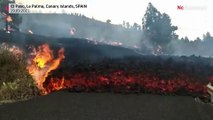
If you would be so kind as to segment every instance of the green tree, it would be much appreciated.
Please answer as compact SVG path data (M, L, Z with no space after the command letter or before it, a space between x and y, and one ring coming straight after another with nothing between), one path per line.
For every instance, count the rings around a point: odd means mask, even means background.
M203 35L203 40L206 41L212 40L213 38L209 32L207 32L207 33Z
M205 45L205 51L212 51L213 49L212 48L213 42L213 38L209 32L207 32L207 33L203 35L203 39L202 43L204 47Z
M111 24L111 20L109 18L108 20L107 18L106 23Z
M127 29L130 29L130 23L128 22L126 22L126 25Z
M184 38L185 43L189 43L190 41L188 37L186 35Z
M134 30L138 30L139 26L136 22L135 24L134 22L133 27Z
M165 13L161 13L150 3L149 3L145 14L142 20L142 26L144 33L145 36L150 42L153 46L154 50L155 49L159 46L161 46L163 52L166 52L167 48L166 48L169 43L170 43L172 39L175 39L179 37L174 32L178 29L177 26L172 26L171 24L171 20L169 16Z

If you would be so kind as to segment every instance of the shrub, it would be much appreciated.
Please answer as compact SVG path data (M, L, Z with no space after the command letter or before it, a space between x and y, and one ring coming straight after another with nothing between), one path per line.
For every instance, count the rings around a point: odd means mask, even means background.
M32 97L38 94L38 91L35 85L34 85L32 77L29 74L26 69L26 65L24 56L16 53L21 50L18 50L18 49L14 47L12 48L4 44L2 45L1 43L0 48L0 92L0 101L3 100L14 100L27 99Z

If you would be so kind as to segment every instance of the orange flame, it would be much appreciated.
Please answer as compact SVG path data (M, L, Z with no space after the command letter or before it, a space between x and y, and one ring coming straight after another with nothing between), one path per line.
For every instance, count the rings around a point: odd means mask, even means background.
M47 94L47 92L43 86L43 84L48 76L49 73L53 70L57 69L61 61L65 58L64 54L64 50L62 47L58 52L58 58L54 59L53 52L49 47L48 44L44 44L44 45L39 46L37 50L34 49L34 52L32 60L30 61L28 66L27 68L29 72L32 76L35 81L35 82L37 86L42 92L42 93Z
M6 17L6 21L8 22L12 22L13 21L11 16L9 15L7 16Z

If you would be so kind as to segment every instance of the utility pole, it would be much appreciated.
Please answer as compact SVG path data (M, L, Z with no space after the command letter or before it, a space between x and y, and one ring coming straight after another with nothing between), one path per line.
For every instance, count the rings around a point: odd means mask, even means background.
M5 30L8 34L9 32L9 24L13 21L11 16L9 14L9 3L16 2L13 0L0 0L0 13L4 16L5 26Z

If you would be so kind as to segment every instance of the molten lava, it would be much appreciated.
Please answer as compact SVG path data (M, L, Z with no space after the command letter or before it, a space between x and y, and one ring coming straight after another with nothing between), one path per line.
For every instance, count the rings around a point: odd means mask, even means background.
M101 92L111 91L116 92L135 92L160 94L183 95L188 95L204 97L208 96L206 88L204 83L194 80L184 75L180 75L173 79L168 80L164 80L149 74L145 73L133 74L129 74L122 71L117 71L107 74L103 72L103 74L89 71L88 72L76 73L71 73L63 78L52 78L48 81L45 84L45 88L47 93L51 93L51 92L63 89L68 89L72 91L77 91L86 92L90 91Z
M58 52L58 58L54 59L53 51L49 48L48 44L46 44L39 46L38 49L34 49L34 51L32 55L32 59L29 62L29 64L27 68L29 72L32 76L35 81L36 84L38 88L39 89L43 92L41 93L47 94L46 90L43 86L43 84L48 76L49 73L53 70L57 69L60 64L61 61L65 58L64 54L64 50L62 47Z
M110 67L101 65L102 66L90 66L90 70L86 69L76 70L75 66L71 71L67 71L63 72L64 69L56 74L55 77L49 76L50 72L58 68L61 62L64 58L64 50L63 48L58 51L58 58L54 59L53 52L46 43L38 47L38 49L34 49L29 65L27 68L29 72L33 77L37 86L42 92L44 94L46 94L63 89L68 89L72 91L79 91L86 92L90 91L95 92L104 92L108 91L119 92L135 92L161 94L166 95L164 94L177 95L191 95L196 96L207 97L206 83L213 80L213 76L209 76L208 80L204 81L195 78L183 73L176 73L171 70L166 72L174 72L174 76L170 77L162 78L153 72L148 70L137 72L136 68L130 68L127 70L118 68L112 64ZM58 77L62 75L64 77Z

